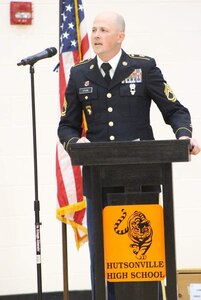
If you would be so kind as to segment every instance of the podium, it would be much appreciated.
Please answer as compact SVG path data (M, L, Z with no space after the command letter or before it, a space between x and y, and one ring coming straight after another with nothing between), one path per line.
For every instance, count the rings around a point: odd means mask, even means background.
M103 203L107 202L107 205L158 204L159 194L162 195L163 203L164 232L165 248L166 272L166 294L168 300L177 300L176 264L175 253L174 212L173 194L172 171L172 163L177 162L185 162L190 160L190 144L189 140L162 140L158 141L148 141L84 143L70 144L69 151L73 165L81 165L88 169L92 187L93 213L93 217L95 252L94 257L95 263L94 267L95 277L95 290L96 300L107 300L106 291L105 264L104 250L103 225ZM116 300L132 299L139 300L159 300L158 291L159 285L158 281L140 282L114 282Z

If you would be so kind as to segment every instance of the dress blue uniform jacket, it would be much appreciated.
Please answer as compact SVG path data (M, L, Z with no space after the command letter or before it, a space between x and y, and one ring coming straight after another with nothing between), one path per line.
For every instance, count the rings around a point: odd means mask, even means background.
M66 99L59 125L58 134L61 142L66 147L69 142L76 142L80 137L82 133L83 114L86 127L86 137L92 142L114 141L149 140L154 139L153 132L150 123L150 111L151 101L155 102L162 114L165 122L171 126L177 139L182 136L187 136L191 137L192 133L191 119L188 109L183 106L176 98L170 87L164 79L160 69L157 67L154 59L149 57L136 55L128 55L123 51L113 78L108 86L98 67L97 58L82 62L71 68L70 77L65 95Z

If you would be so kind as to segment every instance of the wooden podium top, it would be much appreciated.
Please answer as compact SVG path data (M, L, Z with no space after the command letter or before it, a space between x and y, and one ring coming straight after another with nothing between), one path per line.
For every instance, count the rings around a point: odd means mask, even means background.
M190 160L190 142L187 138L186 140L160 140L136 141L108 142L79 143L69 144L69 152L73 165L83 165L87 166L104 165L112 165L135 164L169 163L174 162L184 162Z

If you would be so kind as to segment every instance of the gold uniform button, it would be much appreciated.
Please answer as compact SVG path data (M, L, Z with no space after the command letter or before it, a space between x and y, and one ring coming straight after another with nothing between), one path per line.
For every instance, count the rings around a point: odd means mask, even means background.
M110 106L108 109L108 112L112 112L113 110L112 106L111 108Z
M88 100L88 96L85 96L85 100Z
M110 136L110 140L112 141L116 139L115 138L112 134L112 136Z
M114 122L110 121L109 124L110 127L114 126Z
M107 97L109 100L112 96L112 94L111 93L107 93Z

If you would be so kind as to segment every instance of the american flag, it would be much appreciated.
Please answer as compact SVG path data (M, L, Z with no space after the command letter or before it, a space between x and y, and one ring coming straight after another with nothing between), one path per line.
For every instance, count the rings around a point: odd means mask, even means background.
M60 143L58 141L56 152L56 166L57 188L57 197L58 201L57 218L63 222L71 225L74 231L75 235L76 244L78 248L87 240L87 232L85 216L86 206L86 200L82 192L82 171L80 166L72 166L71 161L69 156ZM89 50L89 44L84 15L84 9L81 0L60 0L60 47L59 70L60 107L60 112L69 100L65 98L65 92L69 78L70 68L75 64L80 62L81 60L89 58L90 55Z

